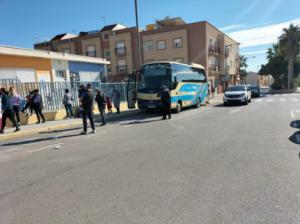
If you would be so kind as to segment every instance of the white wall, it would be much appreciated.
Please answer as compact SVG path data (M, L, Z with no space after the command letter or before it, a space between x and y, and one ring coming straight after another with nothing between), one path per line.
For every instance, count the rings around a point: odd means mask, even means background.
M67 81L70 81L70 76L69 72L68 61L62 60L51 60L52 71L53 77L53 81L65 81L63 80L62 80L56 77L56 71L66 71Z
M19 81L24 83L25 82L36 82L35 70L31 69L13 68L6 68L4 69L0 68L0 79L15 79L19 80Z

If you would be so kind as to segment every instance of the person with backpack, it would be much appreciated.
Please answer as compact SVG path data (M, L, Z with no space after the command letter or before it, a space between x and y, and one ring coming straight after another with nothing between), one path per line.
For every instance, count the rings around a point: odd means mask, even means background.
M66 117L69 118L73 117L72 104L72 99L73 101L71 93L70 94L69 89L65 89L65 93L63 99L63 103L65 107L66 113Z
M92 134L96 133L95 127L93 114L94 100L94 96L90 84L88 84L86 89L81 98L82 112L83 128L83 132L81 132L82 135L86 135L87 133L87 118L89 119L92 130Z
M96 95L95 99L96 103L97 103L101 118L102 118L102 125L106 125L106 112L105 114L106 102L105 96L104 94L101 90L97 89L96 91Z
M9 93L5 88L1 88L0 90L1 100L2 120L2 123L0 131L0 134L4 134L4 130L6 125L6 122L7 118L11 121L16 129L15 128L15 132L19 131L20 129L15 119L13 110L13 106L11 102L11 97Z
M37 123L38 125L40 122L40 118L42 118L42 123L45 123L46 121L44 116L42 112L43 104L42 97L39 93L39 91L37 88L35 91L34 89L34 94L32 99L33 107L34 110L36 114L37 120L38 120Z
M29 107L30 117L33 113L33 104L32 100L33 96L33 91L30 91L28 95L26 97L26 103L23 109L22 108L22 113L25 113L25 112ZM29 116L29 113L26 112L26 117L27 116Z

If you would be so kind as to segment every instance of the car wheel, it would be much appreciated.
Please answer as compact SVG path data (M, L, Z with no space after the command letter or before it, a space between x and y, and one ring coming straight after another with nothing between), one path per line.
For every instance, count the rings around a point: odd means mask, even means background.
M248 105L248 101L249 102L247 98L244 103L244 105Z
M222 103L225 105L223 106L228 106L228 103L226 102Z

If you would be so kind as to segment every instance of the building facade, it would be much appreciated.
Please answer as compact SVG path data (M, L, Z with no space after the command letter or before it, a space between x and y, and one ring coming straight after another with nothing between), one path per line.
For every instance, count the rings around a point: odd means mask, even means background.
M186 24L181 18L168 18L158 21L154 24L149 24L145 31L140 31L141 43L141 51L142 63L161 60L175 61L189 64L196 63L203 65L206 69L209 81L211 86L215 86L218 92L222 92L229 85L234 84L239 82L239 77L238 70L239 64L238 60L239 48L239 44L231 38L206 21ZM135 27L128 28L119 24L115 24L104 27L100 30L89 32L80 32L79 35L63 34L55 36L51 41L43 43L35 44L36 49L50 50L68 53L72 53L84 55L92 57L102 57L112 62L108 68L108 81L115 82L123 81L127 79L129 73L139 68L138 42Z
M107 80L106 66L110 64L109 62L101 58L94 58L78 55L54 52L29 49L4 46L0 46L0 80L14 80L21 83L32 82L62 81L96 81L103 82Z

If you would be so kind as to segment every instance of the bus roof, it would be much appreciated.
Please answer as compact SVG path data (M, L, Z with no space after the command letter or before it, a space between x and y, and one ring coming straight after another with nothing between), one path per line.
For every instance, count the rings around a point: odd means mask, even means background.
M191 66L192 67L201 69L205 70L205 67L199 64L194 63L188 64L181 63L173 61L155 61L147 63L146 63L141 66L146 65L147 65L159 63L163 63L176 64Z

